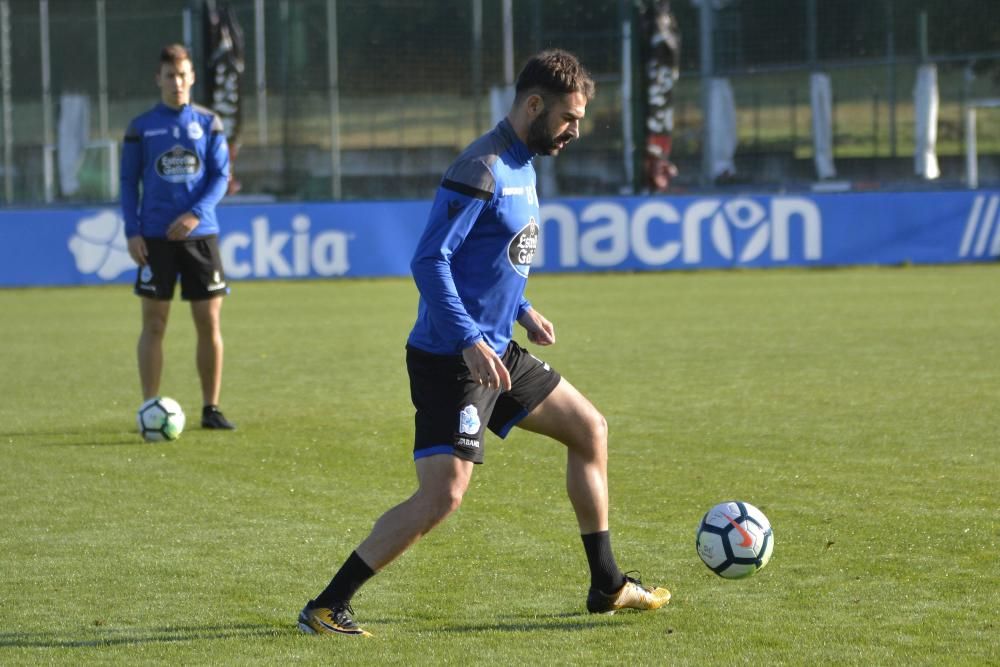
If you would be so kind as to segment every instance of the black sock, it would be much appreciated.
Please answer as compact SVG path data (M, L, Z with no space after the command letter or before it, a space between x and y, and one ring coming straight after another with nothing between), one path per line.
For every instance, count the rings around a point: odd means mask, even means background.
M335 603L348 604L359 588L376 573L357 555L356 551L353 551L326 588L313 602L314 607L330 607Z
M212 412L218 411L218 406L213 404L211 405L203 405L203 415L206 415Z
M605 593L612 593L619 590L625 584L624 576L617 565L611 547L609 530L594 533L581 535L586 553L591 573L591 586Z

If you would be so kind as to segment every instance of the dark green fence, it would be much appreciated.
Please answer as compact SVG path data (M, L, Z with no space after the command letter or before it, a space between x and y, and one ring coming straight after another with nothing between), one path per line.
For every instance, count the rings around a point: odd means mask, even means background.
M244 195L292 199L423 198L431 195L443 168L460 148L492 124L490 90L505 84L504 0L229 0L245 34L246 58L241 89L242 122L235 171ZM730 78L736 99L740 139L737 161L744 183L780 188L812 177L808 73L819 68L833 77L835 156L846 175L894 186L909 179L913 145L913 81L926 38L926 56L938 65L941 103L938 148L945 180L960 180L966 100L1000 96L1000 2L980 0L717 0L714 36L716 74ZM201 36L204 2L189 0L0 0L7 11L5 86L0 131L4 149L0 198L5 205L109 201L115 197L115 148L129 119L158 101L153 79L160 45L190 39L199 66L205 57ZM597 77L599 90L584 127L585 139L557 161L542 160L543 185L564 195L628 192L635 186L629 157L641 126L624 106L636 102L641 69L632 67L633 90L622 85L632 49L622 42L626 24L636 38L636 0L511 0L513 68L540 47L560 46L577 52ZM702 187L699 7L690 0L674 0L672 8L682 30L681 77L675 93L674 159L681 167L677 189ZM79 188L71 193L61 190L57 147L65 95L84 96L89 110L88 143L78 165ZM981 114L978 150L986 156L1000 153L1000 111ZM43 10L48 10L48 55L43 58Z

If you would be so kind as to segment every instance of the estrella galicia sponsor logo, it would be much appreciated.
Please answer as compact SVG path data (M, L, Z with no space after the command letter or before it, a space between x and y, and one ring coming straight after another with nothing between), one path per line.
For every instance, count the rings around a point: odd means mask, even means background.
M988 197L979 194L973 201L972 207L969 213L959 249L959 258L979 258L1000 256L1000 230L998 226L997 211L1000 204L1000 195L992 195ZM992 231L992 243L988 242Z
M103 280L113 280L126 270L134 268L135 264L128 253L127 241L124 232L124 222L119 214L111 210L102 210L94 215L82 218L77 222L75 232L68 241L68 248L74 257L76 268L81 274L95 274Z
M719 198L698 198L680 208L673 202L659 198L628 201L599 200L588 202L579 209L564 203L543 204L540 215L543 233L534 266L541 267L555 258L559 268L671 267L763 265L822 260L822 217L817 204L807 197L781 196L765 198L738 197L726 200ZM555 253L545 247L552 243L558 244Z
M158 175L165 180L172 183L181 183L189 181L198 175L202 169L202 162L196 153L179 145L175 145L156 159L155 168Z
M470 435L475 435L480 431L481 423L476 406L469 404L462 409L459 414L459 433Z
M508 255L511 266L521 275L527 278L539 241L539 227L533 215L527 224L512 239L508 248Z

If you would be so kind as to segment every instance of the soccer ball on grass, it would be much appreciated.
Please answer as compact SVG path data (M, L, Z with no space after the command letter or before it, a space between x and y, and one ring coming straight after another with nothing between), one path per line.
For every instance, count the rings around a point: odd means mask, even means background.
M169 441L176 440L184 429L186 418L181 406L173 399L166 397L154 397L144 402L137 411L137 421L139 432L146 441L151 442Z
M697 530L696 545L699 556L712 571L724 578L735 579L752 575L767 564L772 554L774 541L770 522L760 510L751 504L739 501L728 501L715 506L705 514Z

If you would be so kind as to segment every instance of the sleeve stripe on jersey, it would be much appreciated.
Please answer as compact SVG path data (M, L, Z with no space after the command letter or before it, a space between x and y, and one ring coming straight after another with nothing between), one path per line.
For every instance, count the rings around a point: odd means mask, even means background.
M493 193L473 187L469 185L448 179L444 179L441 184L442 187L468 196L486 201L490 201L493 197Z

